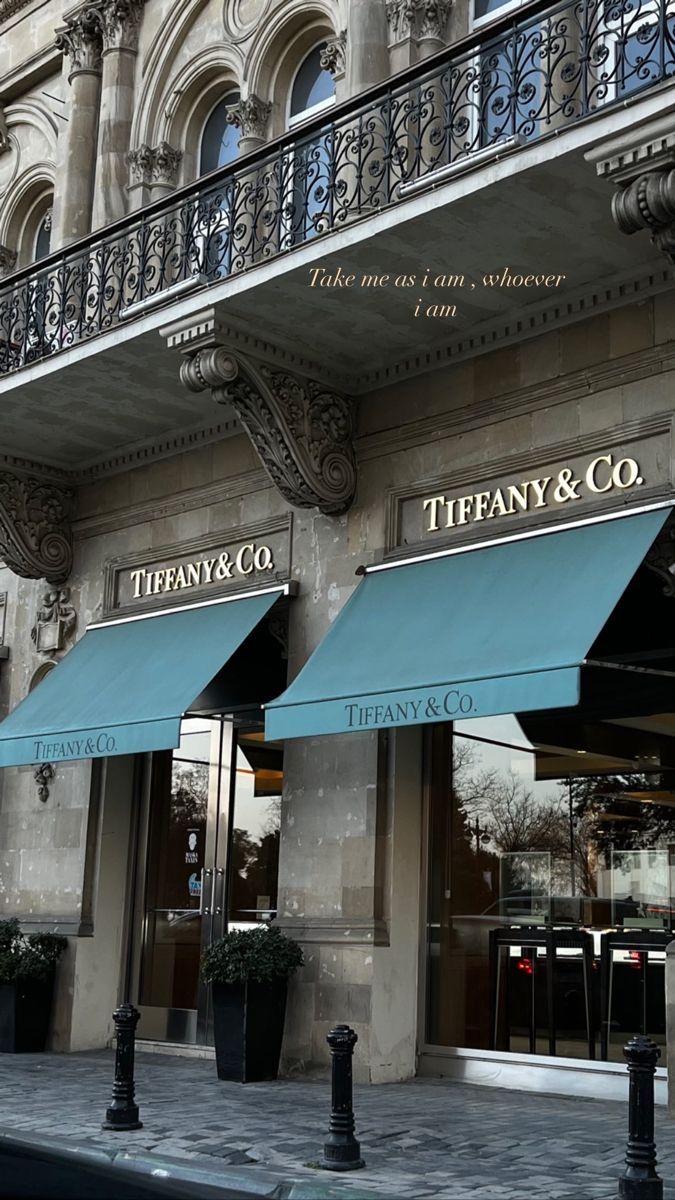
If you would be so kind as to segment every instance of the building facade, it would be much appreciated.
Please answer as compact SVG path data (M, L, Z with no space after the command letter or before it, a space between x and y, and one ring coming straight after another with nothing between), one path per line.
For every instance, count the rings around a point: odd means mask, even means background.
M127 997L141 1008L144 1042L209 1055L213 1023L198 973L200 949L227 927L274 919L302 943L306 961L290 991L282 1062L289 1073L327 1064L326 1031L341 1020L358 1031L357 1074L376 1083L427 1073L604 1096L620 1082L622 1041L641 1023L666 1054L665 955L674 913L673 478L675 35L667 0L628 5L366 0L101 0L64 9L50 0L0 0L0 551L1 555L0 908L28 928L66 932L70 947L59 968L51 1047L65 1052L108 1044L114 1004Z

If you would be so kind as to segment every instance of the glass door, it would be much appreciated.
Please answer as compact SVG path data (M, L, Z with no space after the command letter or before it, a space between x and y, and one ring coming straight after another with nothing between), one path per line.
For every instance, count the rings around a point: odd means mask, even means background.
M151 782L145 808L145 844L140 848L136 908L135 992L141 1015L139 1037L165 1041L208 1044L213 1041L210 991L199 982L200 952L229 928L252 926L275 916L283 753L280 744L265 743L259 716L192 717L183 720L180 745L175 751L153 754Z

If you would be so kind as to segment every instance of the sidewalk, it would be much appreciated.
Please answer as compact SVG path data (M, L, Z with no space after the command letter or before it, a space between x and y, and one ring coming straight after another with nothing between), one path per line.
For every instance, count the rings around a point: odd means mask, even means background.
M355 1113L366 1169L343 1175L316 1170L329 1116L330 1086L325 1079L242 1085L219 1082L212 1061L144 1054L137 1055L136 1082L143 1129L129 1134L104 1133L99 1127L112 1090L113 1054L107 1051L75 1055L20 1055L0 1058L0 1133L19 1133L34 1140L131 1154L139 1170L153 1171L167 1159L204 1172L242 1193L313 1200L324 1196L410 1198L436 1197L440 1200L616 1200L627 1127L626 1104L544 1096L433 1080L355 1088ZM657 1147L666 1200L675 1200L675 1122L657 1108Z

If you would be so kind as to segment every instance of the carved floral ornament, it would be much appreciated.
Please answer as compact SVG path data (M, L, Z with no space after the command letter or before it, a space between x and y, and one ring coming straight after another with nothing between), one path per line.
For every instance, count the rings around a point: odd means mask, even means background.
M32 579L44 578L51 583L62 583L69 575L72 564L72 539L70 521L74 494L52 483L33 477L18 477L7 472L0 472L0 556L8 568L20 577Z
M169 186L175 186L177 180L178 170L183 157L183 152L171 147L167 142L162 141L156 149L144 144L137 149L129 152L128 157L132 182L148 185L157 184L163 184Z
M397 41L409 38L431 38L437 40L444 40L452 4L450 0L386 0L386 13L392 39Z
M201 350L181 364L181 380L189 390L197 392L210 389L215 402L232 406L258 453L265 469L275 485L289 503L300 508L317 508L325 514L338 514L350 508L356 488L356 467L352 439L353 414L351 400L327 389L316 382L232 356L223 346Z
M247 98L234 104L227 110L226 121L230 124L240 128L242 137L253 137L266 140L268 122L272 107L271 103L262 100L251 93Z
M337 36L327 41L320 55L320 64L322 69L327 71L334 76L341 76L345 73L346 59L347 31L343 29Z
M66 25L57 31L56 47L71 58L71 75L82 71L97 72L101 69L102 52L114 49L136 50L144 0L93 0L67 19Z

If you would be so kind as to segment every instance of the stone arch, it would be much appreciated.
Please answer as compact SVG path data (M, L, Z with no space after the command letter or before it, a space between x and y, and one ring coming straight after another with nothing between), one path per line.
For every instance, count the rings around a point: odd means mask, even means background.
M287 127L288 104L292 83L298 68L305 57L320 42L334 38L339 31L341 14L340 7L327 0L286 0L269 21L267 30L261 30L250 50L245 63L244 74L248 93L273 103L269 136L274 137L281 135Z
M17 270L34 261L35 242L39 228L47 212L53 204L54 190L54 169L51 163L36 163L22 173L15 182L8 202L0 215L0 243L17 252Z
M178 0L172 11L171 30L169 37L164 25L160 27L144 58L141 73L141 86L130 138L131 150L147 144L154 148L164 141L184 153L179 180L185 183L196 176L198 156L192 140L200 120L204 121L216 102L219 88L240 88L242 69L242 57L239 48L218 39L211 40L208 46L186 54L189 39L210 5L216 10L222 37L222 13L214 0Z
M32 692L58 664L55 660L47 660L39 665L30 679L28 687L28 693Z
M158 131L158 141L165 141L184 152L181 167L181 182L186 183L198 176L201 138L208 117L218 102L228 91L241 91L241 62L234 63L231 48L222 46L208 47L199 57L190 61L172 81L168 100L162 115L162 124Z

